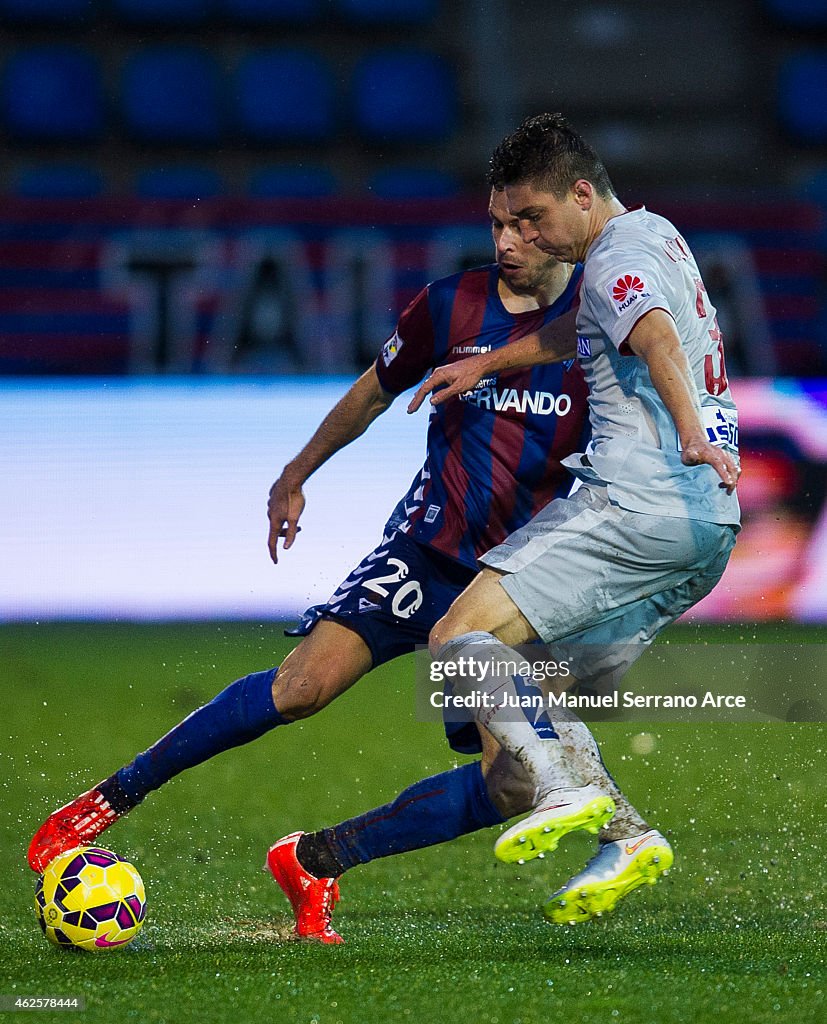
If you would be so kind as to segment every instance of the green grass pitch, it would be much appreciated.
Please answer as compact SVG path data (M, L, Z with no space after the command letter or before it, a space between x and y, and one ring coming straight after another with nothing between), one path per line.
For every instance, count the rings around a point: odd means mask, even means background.
M608 763L632 799L672 838L677 862L668 879L632 894L610 918L572 929L546 925L538 906L590 854L590 837L571 836L553 857L515 869L494 862L491 832L357 869L345 877L335 922L348 943L339 949L290 942L287 902L260 868L268 844L289 830L317 828L391 798L408 783L456 763L437 726L414 721L410 664L401 661L374 673L321 715L215 759L174 781L106 834L103 844L134 860L148 884L148 923L136 943L117 953L95 956L57 950L42 940L32 909L34 877L24 862L29 835L49 811L112 770L236 676L276 663L289 647L275 625L226 624L137 626L66 624L0 628L2 676L2 861L8 873L0 889L0 995L83 996L88 1008L74 1018L91 1022L372 1024L376 1022L471 1022L475 1024L737 1022L822 1022L827 1019L825 871L826 729L820 724L652 725L656 749L642 756L633 740L643 726L605 723L595 726ZM65 1013L35 1013L34 1020L73 1020ZM775 629L768 639L802 638Z

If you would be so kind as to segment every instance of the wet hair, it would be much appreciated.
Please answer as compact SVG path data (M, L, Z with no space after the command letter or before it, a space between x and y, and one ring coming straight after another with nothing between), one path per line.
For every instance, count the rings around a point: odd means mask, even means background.
M591 182L600 197L607 198L615 194L611 181L602 162L594 150L569 124L562 114L545 113L527 119L495 148L490 161L489 183L497 191L514 184L529 184L542 191L550 192L560 199L564 198L577 180L585 179Z

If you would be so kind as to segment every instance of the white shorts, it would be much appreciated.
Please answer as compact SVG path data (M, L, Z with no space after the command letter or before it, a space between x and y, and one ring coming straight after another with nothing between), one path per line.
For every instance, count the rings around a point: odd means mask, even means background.
M528 523L478 560L504 574L500 583L543 641L555 645L555 652L581 649L581 657L574 656L581 682L623 673L654 639L657 633L711 591L722 576L735 541L735 530L731 526L632 512L609 502L605 487L588 483L569 496L552 501Z

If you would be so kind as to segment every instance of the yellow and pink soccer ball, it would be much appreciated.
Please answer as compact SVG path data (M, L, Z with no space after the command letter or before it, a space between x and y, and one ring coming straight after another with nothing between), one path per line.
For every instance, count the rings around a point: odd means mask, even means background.
M141 876L132 864L110 851L96 847L82 847L61 855L51 862L37 882L35 893L35 908L41 929L48 940L61 947L74 947L96 952L120 949L132 941L142 928L146 909L145 891Z

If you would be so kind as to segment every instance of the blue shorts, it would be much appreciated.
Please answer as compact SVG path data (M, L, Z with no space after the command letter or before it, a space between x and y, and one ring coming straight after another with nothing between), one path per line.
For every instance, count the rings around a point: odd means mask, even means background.
M477 575L476 571L426 545L418 543L399 532L394 532L360 562L326 603L308 609L295 629L286 632L291 636L306 636L322 618L338 622L357 633L370 649L374 668L427 644L431 628L446 612L455 599ZM447 739L452 748L462 753L479 753L482 748L475 723L445 723Z

